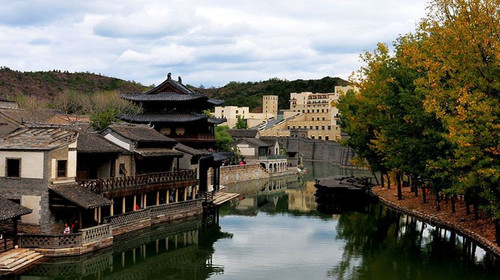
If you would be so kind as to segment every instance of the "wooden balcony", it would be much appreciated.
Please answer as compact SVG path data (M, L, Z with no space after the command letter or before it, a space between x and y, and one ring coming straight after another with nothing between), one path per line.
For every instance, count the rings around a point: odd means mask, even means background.
M152 173L130 176L106 178L101 178L87 181L79 182L80 185L94 192L101 194L136 190L140 189L141 190L155 186L169 184L173 187L178 186L185 186L179 183L185 182L187 186L192 185L197 183L197 170L179 170L179 171Z

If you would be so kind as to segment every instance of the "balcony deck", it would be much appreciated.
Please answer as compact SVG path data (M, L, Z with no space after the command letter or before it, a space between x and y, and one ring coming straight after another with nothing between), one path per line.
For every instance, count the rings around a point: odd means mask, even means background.
M167 188L172 188L192 186L198 184L197 175L197 170L180 170L170 172L152 173L130 176L106 178L101 178L93 180L79 182L80 185L92 191L103 195L109 198L111 198L117 195L121 196L122 195L132 194L139 191L150 190L159 190Z

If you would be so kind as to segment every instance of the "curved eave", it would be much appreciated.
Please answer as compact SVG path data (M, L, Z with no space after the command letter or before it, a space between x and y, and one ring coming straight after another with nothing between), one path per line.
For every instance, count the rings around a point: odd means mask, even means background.
M202 114L141 114L133 116L127 115L122 115L116 116L120 119L128 122L137 123L179 123L194 122L208 119L206 115Z
M208 118L208 123L211 124L221 124L227 121L227 119L225 118Z
M224 104L224 100L210 99L208 99L207 102L212 105L216 106L220 106Z
M171 92L163 92L155 94L122 94L121 97L126 100L134 102L190 102L199 101L207 99L207 97L201 94L182 94Z

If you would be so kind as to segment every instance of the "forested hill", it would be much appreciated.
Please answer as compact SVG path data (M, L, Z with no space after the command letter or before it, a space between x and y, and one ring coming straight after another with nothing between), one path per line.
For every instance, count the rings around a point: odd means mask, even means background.
M65 71L60 71L56 70L50 71L24 72L13 70L6 67L0 67L0 98L13 100L17 95L33 95L43 99L48 99L62 92L69 91L73 91L84 94L106 91L117 90L124 93L137 92L144 92L147 87L137 83L91 73L72 73Z
M58 70L48 71L24 72L12 70L7 67L0 67L0 99L18 100L16 97L30 95L42 99L49 100L62 93L72 91L81 94L89 94L106 91L118 91L122 93L145 92L149 87L133 82L91 73L73 73ZM262 104L262 95L279 95L279 109L288 108L290 93L307 91L314 92L333 92L335 86L346 85L347 81L337 77L326 77L318 80L298 80L290 81L273 78L266 81L254 82L231 82L221 88L197 88L187 85L198 92L207 94L211 98L225 100L224 106L248 106L253 111L260 111Z
M325 77L318 80L298 80L290 81L273 78L266 81L254 82L231 82L220 88L195 89L196 91L205 93L212 98L225 100L224 106L245 106L250 107L250 110L260 109L262 105L262 95L279 95L279 109L289 108L289 103L290 93L295 92L333 92L335 86L343 86L347 85L347 81L337 77Z

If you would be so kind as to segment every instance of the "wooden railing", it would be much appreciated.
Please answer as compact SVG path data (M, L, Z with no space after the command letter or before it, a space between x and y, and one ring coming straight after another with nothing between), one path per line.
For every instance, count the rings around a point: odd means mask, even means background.
M104 240L112 236L111 227L110 223L84 229L80 229L78 233L68 234L47 235L37 234L19 234L19 246L23 248L32 248L53 249L70 248L79 247L92 242Z
M82 235L82 243L85 244L96 241L102 240L107 238L112 237L112 228L110 224L105 224L97 226L83 229L80 230L80 231Z
M199 199L192 200L172 203L155 206L149 206L145 209L142 209L137 211L129 212L107 217L104 218L104 222L116 227L117 226L123 226L128 224L137 222L141 220L154 219L160 216L167 216L191 211L201 207L201 200Z
M82 246L82 233L76 233L74 234L46 235L31 235L19 234L19 246L23 248L37 248L50 249L69 248Z
M197 173L196 170L182 170L178 171L153 173L131 176L120 177L104 178L80 182L80 185L94 192L99 193L129 189L134 187L145 186L149 184L154 184L192 180L196 180Z

